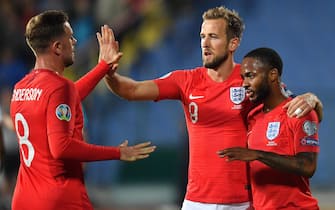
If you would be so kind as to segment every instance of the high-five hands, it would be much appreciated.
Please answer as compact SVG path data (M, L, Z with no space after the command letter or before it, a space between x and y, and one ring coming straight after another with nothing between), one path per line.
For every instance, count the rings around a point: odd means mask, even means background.
M125 140L120 146L120 160L127 161L134 161L142 159L149 157L149 154L153 152L156 148L156 146L151 146L151 142L146 142L134 145L135 146L128 146L128 140Z
M115 71L117 69L118 63L123 54L119 51L119 45L117 40L116 42L113 31L109 26L105 25L101 27L101 33L97 32L96 34L99 44L100 51L99 54L99 62L103 59L106 63L110 65L111 69Z

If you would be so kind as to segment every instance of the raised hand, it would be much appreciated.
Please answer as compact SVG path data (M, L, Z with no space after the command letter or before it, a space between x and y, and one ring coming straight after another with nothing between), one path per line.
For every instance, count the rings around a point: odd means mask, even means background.
M101 33L97 32L96 34L99 44L100 51L99 54L99 63L102 59L103 60L110 65L111 69L115 71L118 65L118 62L122 56L122 54L119 50L119 45L117 40L116 42L113 31L109 26L105 25L101 27Z
M126 139L120 146L120 160L127 161L134 161L142 159L149 157L149 154L153 152L156 148L156 146L151 146L151 142L146 142L134 145L135 146L128 146L128 142Z

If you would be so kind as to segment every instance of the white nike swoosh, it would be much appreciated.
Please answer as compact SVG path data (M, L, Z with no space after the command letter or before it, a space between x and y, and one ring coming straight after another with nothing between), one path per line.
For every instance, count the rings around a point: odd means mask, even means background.
M193 100L196 99L204 98L204 96L193 96L191 93L189 96L189 99Z

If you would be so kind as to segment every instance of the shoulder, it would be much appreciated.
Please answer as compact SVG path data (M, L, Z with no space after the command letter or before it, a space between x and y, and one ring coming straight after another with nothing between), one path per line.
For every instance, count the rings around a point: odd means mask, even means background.
M205 72L206 72L206 68L202 67L198 67L196 68L190 69L174 70L156 79L157 80L173 79L176 80L180 79L184 80L188 78L202 78Z
M75 90L75 86L73 82L70 80L64 77L53 72L47 71L43 72L41 72L40 75L37 76L36 79L35 83L37 84L45 90L46 90L50 93L57 91L71 92Z
M259 104L250 111L247 116L247 120L249 127L249 128L253 126L255 123L258 116L263 113L263 104Z
M61 75L50 73L48 75L44 75L47 79L45 80L49 86L57 88L73 88L75 87L74 82L68 79Z
M300 130L304 131L308 136L313 135L317 132L319 124L318 118L317 114L315 110L312 110L304 116L300 117L301 118L293 117L289 117L285 114L286 117L285 118L288 125L293 131L297 132Z
M312 111L308 113L304 116L299 118L293 117L287 117L287 121L288 121L291 127L300 127L302 126L303 128L313 126L313 127L317 127L319 124L317 114L314 109Z
M256 106L248 113L248 121L250 117L251 118L255 118L255 116L259 115L261 112L262 114L263 104L260 104Z
M301 118L291 117L287 117L287 119L293 123L297 123L302 122L308 120L314 121L318 122L318 118L317 114L315 110L312 110L304 116L300 117ZM294 98L290 97L289 97L285 104L292 100Z

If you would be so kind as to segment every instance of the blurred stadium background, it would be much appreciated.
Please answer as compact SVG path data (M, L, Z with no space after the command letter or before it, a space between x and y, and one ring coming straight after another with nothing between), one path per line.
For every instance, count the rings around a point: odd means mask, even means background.
M66 71L66 77L76 80L96 64L98 50L95 32L100 30L100 26L107 23L113 28L120 43L121 50L124 54L118 72L139 80L155 78L176 69L188 69L202 64L199 34L203 11L211 7L223 5L236 10L245 21L246 27L241 45L236 54L236 60L240 62L244 54L254 48L265 46L274 48L280 53L284 61L284 75L283 80L294 93L314 92L324 103L324 119L319 130L321 145L317 172L311 180L313 191L323 209L335 209L335 159L333 135L335 114L330 107L335 107L334 94L335 86L333 81L335 77L333 61L335 57L335 23L335 1L329 0L312 1L298 0L240 0L212 1L193 0L13 0L0 0L0 79L1 105L6 116L11 89L16 82L33 67L34 58L24 41L24 31L27 20L36 13L49 9L61 9L67 12L77 40L77 55L75 64ZM86 181L91 199L99 210L141 210L168 210L178 209L183 198L187 173L187 135L181 105L176 101L148 102L129 102L115 96L107 90L102 81L95 90L83 103L86 116L86 134L91 143L107 145L117 145L127 138L131 144L150 139L159 149L148 159L132 163L124 163L117 161L106 161L86 164ZM8 150L15 150L15 145L8 143L11 136L7 131L7 142ZM4 186L6 181L1 177L0 186Z

